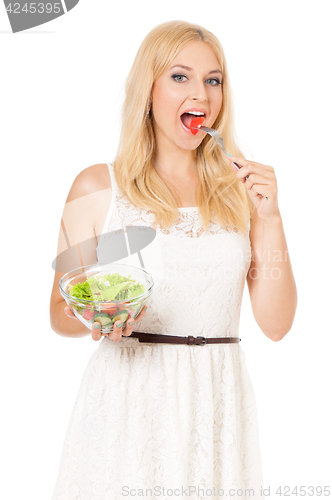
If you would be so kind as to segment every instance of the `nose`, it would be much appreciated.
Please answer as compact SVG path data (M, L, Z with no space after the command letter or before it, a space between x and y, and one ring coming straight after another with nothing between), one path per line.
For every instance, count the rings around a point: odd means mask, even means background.
M196 81L193 85L192 91L191 91L190 95L190 99L194 101L196 101L203 102L208 100L206 89L204 83L199 81Z

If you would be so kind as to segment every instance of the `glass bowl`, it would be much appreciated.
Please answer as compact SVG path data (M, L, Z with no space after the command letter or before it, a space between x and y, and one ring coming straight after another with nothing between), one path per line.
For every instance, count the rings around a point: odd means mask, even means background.
M101 333L110 333L113 329L115 321L123 321L122 331L125 327L128 317L136 318L141 311L146 300L151 295L154 284L153 278L143 269L128 265L110 263L106 265L93 265L81 267L73 270L64 275L59 282L60 293L75 315L87 328L92 329L93 322L101 323ZM93 298L79 298L74 296L76 292L74 286L86 282L86 286L80 287L86 289L79 295L84 295L87 289ZM113 281L105 276L115 274ZM105 298L106 295L113 298ZM102 299L98 300L100 295Z

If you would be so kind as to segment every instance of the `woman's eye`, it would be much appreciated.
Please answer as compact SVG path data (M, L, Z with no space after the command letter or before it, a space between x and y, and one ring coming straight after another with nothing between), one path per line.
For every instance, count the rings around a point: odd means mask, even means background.
M206 80L207 82L208 83L214 82L211 84L214 86L219 85L221 84L220 80L216 78L217 79L210 79Z
M172 77L175 81L179 82L183 82L186 77L183 75L173 75Z
M175 81L179 82L183 82L188 78L184 75L176 74L177 75L172 75L172 77ZM211 79L207 79L206 82L207 83L212 85L213 86L221 85L221 83L219 79L218 78L215 78Z

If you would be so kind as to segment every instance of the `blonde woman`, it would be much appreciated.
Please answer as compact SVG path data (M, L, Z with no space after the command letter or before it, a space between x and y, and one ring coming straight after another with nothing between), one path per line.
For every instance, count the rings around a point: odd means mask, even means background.
M263 478L255 398L239 337L240 306L246 279L254 316L263 333L273 341L279 341L290 331L296 310L297 296L277 199L277 186L274 168L246 159L235 142L231 93L225 56L217 38L203 27L180 21L160 24L148 34L140 47L127 80L119 148L113 164L94 165L82 171L75 180L68 196L64 213L69 240L77 242L92 239L95 243L85 257L89 263L100 259L107 232L131 226L147 226L156 229L155 254L146 250L146 271L163 269L145 310L122 330L121 324L102 340L87 366L73 411L65 440L53 500L117 500L125 496L132 498L226 498L262 498ZM51 326L58 334L73 337L89 335L96 341L101 340L100 325L96 322L89 331L73 316L58 292L58 282L63 273L56 271L51 301ZM193 136L188 125L196 114L204 116L204 125L218 130L223 136L226 151L236 155L229 158L203 130ZM128 257L135 266L137 255ZM59 240L59 250L63 244L63 234ZM241 165L238 171L231 162ZM280 258L271 259L275 252Z

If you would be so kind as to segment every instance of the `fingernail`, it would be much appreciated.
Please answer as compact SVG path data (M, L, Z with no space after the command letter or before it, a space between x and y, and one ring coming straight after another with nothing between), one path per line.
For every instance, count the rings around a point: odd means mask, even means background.
M94 326L95 329L98 329L100 325L99 323L96 323Z
M119 323L116 325L119 329L122 325L122 323Z
M227 156L231 157L232 155L227 153Z
M133 321L130 321L129 324L130 326L133 325Z

